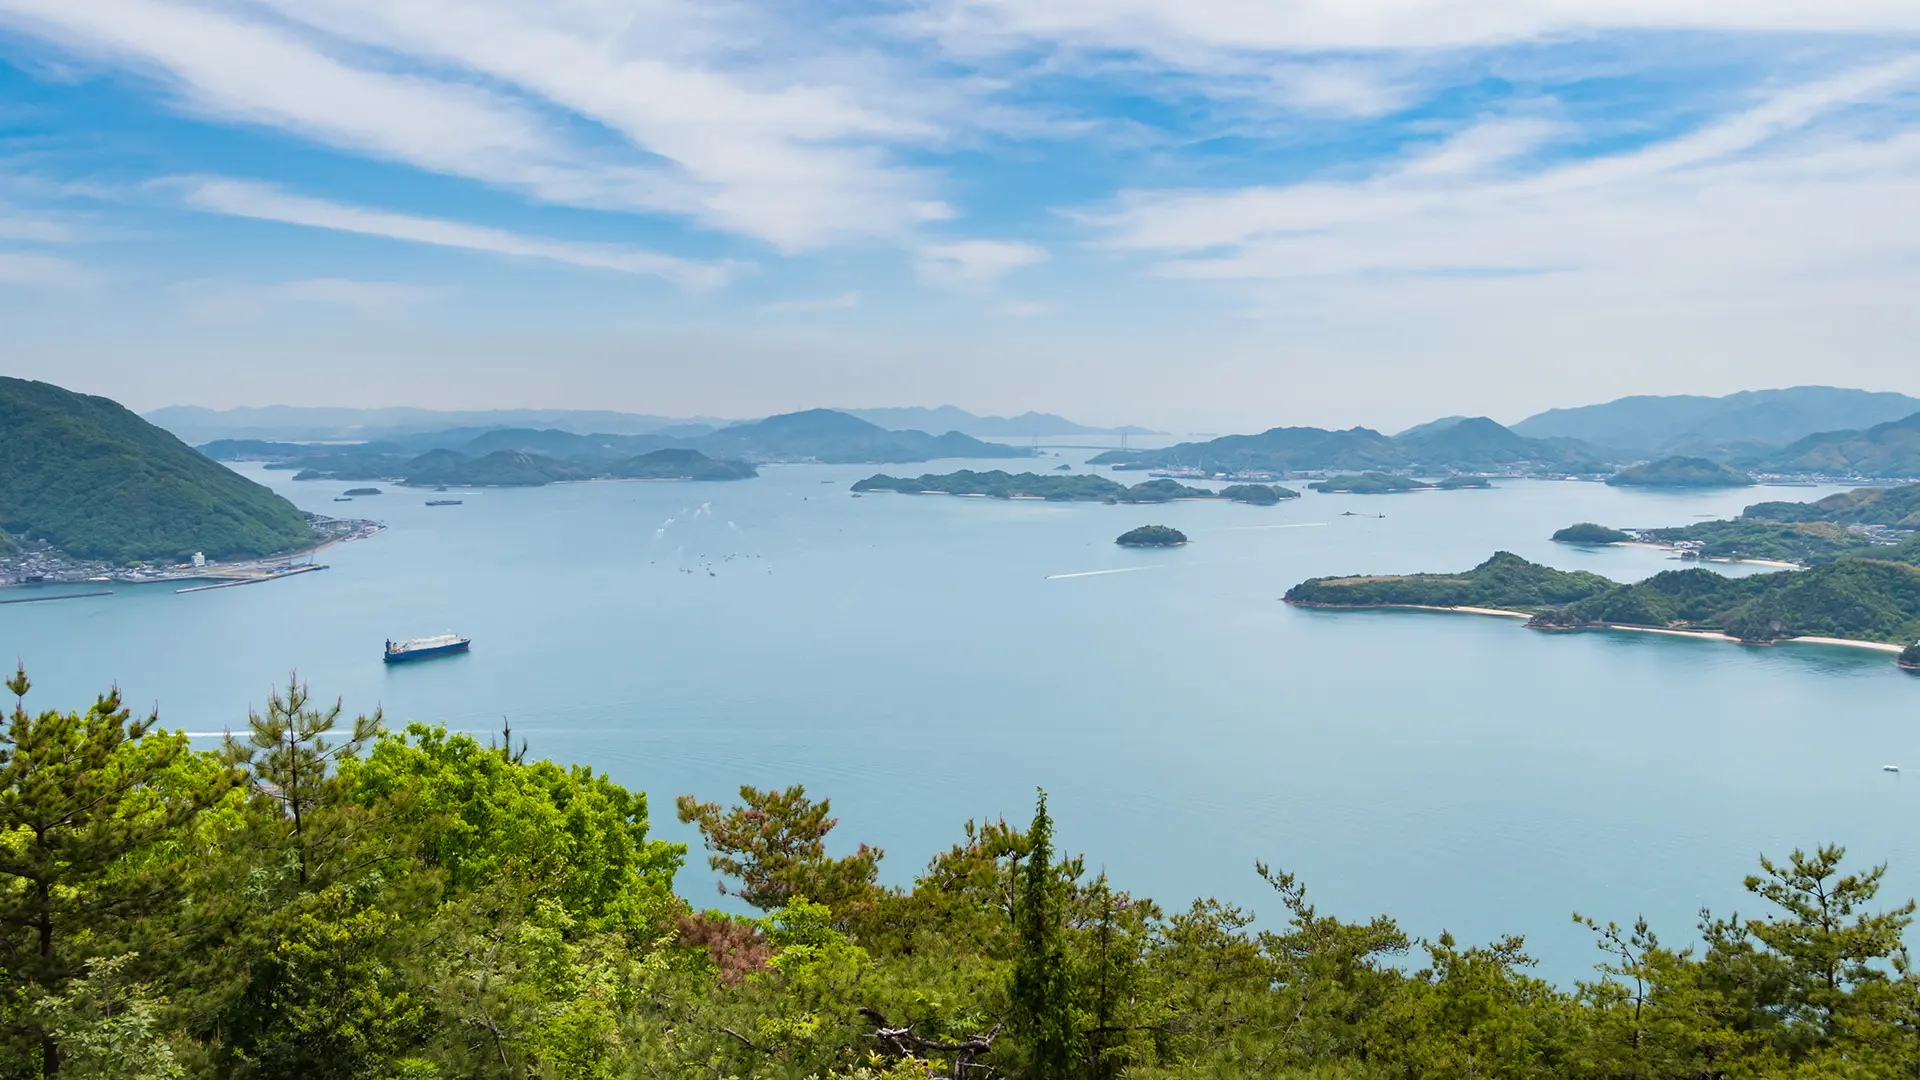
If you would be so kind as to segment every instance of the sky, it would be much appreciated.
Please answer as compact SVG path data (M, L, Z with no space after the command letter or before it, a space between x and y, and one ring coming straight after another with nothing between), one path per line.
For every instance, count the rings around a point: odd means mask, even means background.
M0 373L48 380L147 409L169 404L600 408L741 418L815 406L957 405L982 413L1052 410L1091 423L1141 423L1185 432L1363 424L1387 430L1461 412L1504 419L1636 393L1714 393L1808 382L1920 393L1920 4L1912 0L810 0L0 0Z

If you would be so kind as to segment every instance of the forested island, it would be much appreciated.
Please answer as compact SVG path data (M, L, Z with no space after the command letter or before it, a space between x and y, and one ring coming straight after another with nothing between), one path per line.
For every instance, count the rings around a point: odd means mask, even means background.
M306 548L318 539L306 516L281 496L198 454L170 434L106 398L78 394L47 383L0 377L0 534L46 546L59 556L120 566L138 563L178 563L198 552L217 560L253 558Z
M1150 525L1138 527L1120 535L1114 542L1120 546L1135 547L1169 547L1185 545L1189 542L1187 536L1179 530L1166 526Z
M1432 490L1485 489L1493 487L1488 478L1472 476L1452 476L1437 480L1422 480L1407 476L1377 472L1367 472L1356 475L1342 475L1310 483L1309 489L1323 493L1378 494L1390 494Z
M1423 607L1499 609L1529 614L1534 629L1639 628L1720 634L1753 645L1806 637L1903 646L1920 639L1920 540L1886 550L1882 557L1845 557L1811 569L1731 578L1701 568L1663 572L1639 583L1619 584L1593 573L1557 571L1503 551L1466 573L1312 578L1285 595L1290 604L1328 608Z
M1603 545L1630 542L1633 538L1633 534L1590 522L1580 522L1557 531L1549 538L1555 542L1592 545Z
M937 1080L1174 1080L1231 1077L1319 1080L1897 1077L1920 1059L1920 982L1905 970L1904 938L1916 908L1878 895L1885 866L1856 866L1835 846L1759 862L1739 917L1703 912L1697 943L1576 915L1594 933L1596 975L1566 988L1539 979L1519 937L1474 944L1441 932L1422 939L1385 915L1349 918L1318 906L1293 874L1256 863L1248 879L1269 901L1249 910L1212 900L1160 905L1110 879L1058 829L1044 792L1024 825L966 822L920 873L881 885L882 850L842 840L829 802L802 789L739 788L736 802L674 801L742 915L700 909L675 887L688 850L654 835L654 801L590 768L543 761L509 731L491 741L418 724L389 730L378 713L352 718L293 683L243 718L225 747L201 749L110 695L76 713L42 706L21 673L0 762L0 918L9 946L0 952L0 1075L88 1080L626 1080Z
M884 491L905 494L937 494L1060 501L1093 501L1115 503L1156 503L1188 499L1229 501L1268 506L1299 494L1283 487L1249 484L1233 485L1217 491L1185 485L1169 478L1159 478L1130 486L1093 474L1011 474L1001 470L978 471L962 470L953 473L904 478L878 474L854 483L851 490L856 493Z
M1669 488L1705 488L1751 486L1756 482L1748 473L1699 457L1673 456L1620 470L1606 480L1608 485Z

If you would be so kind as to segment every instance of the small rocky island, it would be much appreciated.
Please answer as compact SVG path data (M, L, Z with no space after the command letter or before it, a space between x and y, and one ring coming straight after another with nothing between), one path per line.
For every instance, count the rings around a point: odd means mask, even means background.
M1133 529L1116 538L1115 544L1130 547L1168 547L1181 546L1188 543L1188 538L1180 531L1170 527L1158 525L1150 525Z
M1920 674L1920 641L1905 648L1898 657L1898 665L1903 670Z
M382 489L375 487L357 487L348 489L343 492L343 496L351 497L362 496L373 496L382 494Z
M1592 522L1581 522L1557 531L1549 538L1554 542L1589 545L1605 545L1622 543L1633 540L1632 534Z

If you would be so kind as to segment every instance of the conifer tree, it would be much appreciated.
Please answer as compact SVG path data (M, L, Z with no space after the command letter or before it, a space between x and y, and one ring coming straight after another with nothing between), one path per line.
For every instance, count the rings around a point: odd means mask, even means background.
M0 833L11 841L0 845L0 926L6 934L0 960L7 984L34 998L63 993L91 954L127 937L131 924L165 909L177 883L179 867L165 859L132 860L134 855L182 827L228 789L220 782L187 792L167 790L161 781L189 751L184 737L152 734L157 714L134 720L115 689L84 713L51 711L30 715L23 705L31 684L22 667L5 685L17 699L0 737ZM42 1076L58 1074L62 1061L57 1041L38 1019L23 1014L15 1018L13 1036L36 1046Z
M1009 991L1015 1024L1027 1049L1029 1071L1034 1080L1069 1080L1080 1057L1080 1037L1074 1017L1073 990L1064 925L1064 884L1053 861L1052 826L1044 790L1040 792L1033 822L1027 833L1028 858L1014 916L1019 949Z
M356 754L381 731L383 712L357 715L346 738L337 744L327 741L344 709L340 700L324 711L312 706L309 688L293 674L284 692L271 693L265 715L249 710L249 736L244 744L229 735L225 743L228 760L246 769L256 790L279 804L286 824L286 840L300 891L316 887L332 868L331 860L346 849L351 841L330 817L342 802L335 770L339 762Z

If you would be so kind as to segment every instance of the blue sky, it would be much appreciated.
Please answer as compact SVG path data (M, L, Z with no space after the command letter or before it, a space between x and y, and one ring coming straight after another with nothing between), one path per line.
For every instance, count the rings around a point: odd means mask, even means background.
M586 407L741 417L816 405L956 404L986 413L1036 409L1185 430L1249 430L1286 422L1397 427L1457 411L1503 418L1630 393L1708 392L1819 381L1920 393L1920 5L1910 0L929 0L768 3L726 0L0 0L0 370L110 395L142 409L171 403Z

